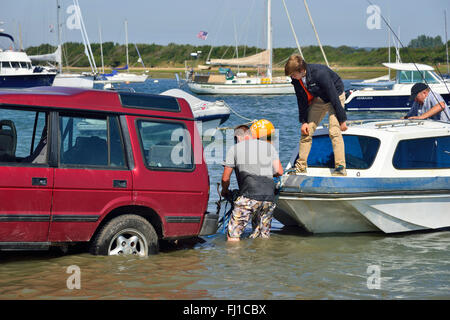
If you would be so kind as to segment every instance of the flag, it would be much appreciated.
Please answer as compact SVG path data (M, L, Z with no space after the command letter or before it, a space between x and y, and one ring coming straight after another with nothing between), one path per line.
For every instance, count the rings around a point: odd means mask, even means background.
M54 26L55 25L51 24L49 26L49 32L52 32L50 33L54 32Z
M204 40L206 40L208 33L209 32L201 31L197 34L197 38Z

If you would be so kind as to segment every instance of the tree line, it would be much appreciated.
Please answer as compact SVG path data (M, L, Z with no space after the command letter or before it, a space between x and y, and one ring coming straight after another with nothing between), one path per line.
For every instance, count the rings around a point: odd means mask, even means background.
M195 46L187 44L179 44L171 43L167 45L160 45L154 44L137 44L139 52L146 67L182 67L188 60L190 65L195 64L204 64L209 52L211 58L222 58L226 59L235 57L236 48L228 46L217 46L212 48L208 46ZM346 46L333 47L323 46L329 63L335 66L379 66L384 62L388 62L388 48L357 48ZM434 39L430 47L423 47L424 44L429 45L431 41L419 37L416 41L412 41L408 47L400 49L400 55L403 62L412 62L430 64L446 63L445 45ZM80 43L68 42L63 45L63 65L74 67L89 67L89 62L84 53L84 46ZM103 45L104 65L109 69L126 65L126 51L125 45L106 41ZM290 55L297 52L297 48L275 48L273 52L274 67L282 67ZM324 63L319 46L308 46L301 49L307 63ZM54 52L57 48L48 44L43 44L39 46L30 47L26 49L27 55L34 55ZM134 44L128 44L130 67L142 67ZM250 55L260 52L265 49L245 46L238 46L238 53L239 57ZM91 46L98 67L100 65L100 44L94 42ZM391 46L391 61L395 61L395 49ZM197 57L193 57L190 53L199 53Z

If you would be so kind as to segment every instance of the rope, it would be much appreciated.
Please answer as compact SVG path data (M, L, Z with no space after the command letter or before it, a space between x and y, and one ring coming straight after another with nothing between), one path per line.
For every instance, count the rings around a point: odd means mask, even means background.
M217 130L233 130L236 128L234 127L218 127ZM243 125L248 125L252 124L258 120L254 120L250 122L243 123Z
M249 118L243 116L236 112L232 107L228 106L230 110L234 113L239 117L243 119L251 122L252 123L258 121L254 119L253 120Z

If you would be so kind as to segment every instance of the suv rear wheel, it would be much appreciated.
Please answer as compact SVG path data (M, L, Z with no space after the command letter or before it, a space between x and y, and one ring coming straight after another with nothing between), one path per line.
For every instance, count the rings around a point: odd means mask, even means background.
M152 225L147 220L140 216L131 214L125 214L117 217L106 223L93 240L91 247L91 253L98 255L131 255L146 256L158 253L159 249L158 242L158 237Z

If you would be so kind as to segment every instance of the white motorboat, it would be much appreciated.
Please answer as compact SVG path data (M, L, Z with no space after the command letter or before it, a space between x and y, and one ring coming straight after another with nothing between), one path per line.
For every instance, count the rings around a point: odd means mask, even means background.
M230 115L230 109L228 105L222 100L213 101L213 102L202 100L180 89L171 89L161 93L161 95L171 96L185 99L190 105L195 119L200 122L201 120L201 131L203 135L211 136L215 134L216 129L228 119Z
M0 87L5 88L25 88L39 86L51 86L56 75L55 71L49 71L44 68L37 66L33 66L29 57L25 52L21 51L13 50L12 46L8 49L0 49ZM14 45L14 39L11 35L1 32L0 33L0 37L9 38Z
M396 76L394 82L386 81L371 81L360 83L364 88L357 90L353 90L347 91L348 96L345 102L345 108L349 111L406 111L410 109L410 103L408 100L411 93L411 89L414 84L418 82L427 82L432 90L442 95L447 104L450 104L450 83L446 83L444 79L437 75L432 67L424 64L402 63L382 63L385 67L396 70Z
M313 233L347 233L377 231L388 233L395 233L422 230L434 230L450 227L450 123L427 120L393 120L368 122L350 126L343 134L345 144L347 168L347 176L336 177L331 175L334 159L327 128L322 127L318 128L313 139L312 148L308 160L308 173L303 175L283 175L277 209L273 216L285 225L298 225ZM298 155L298 148L293 155L287 169L291 168Z

